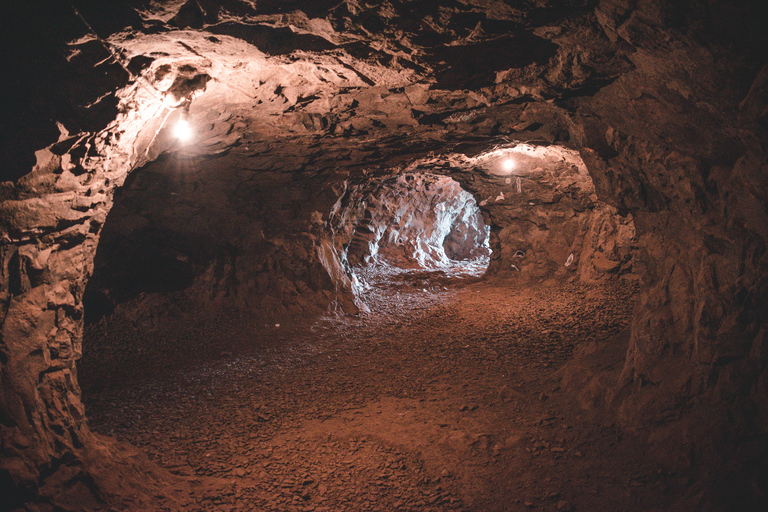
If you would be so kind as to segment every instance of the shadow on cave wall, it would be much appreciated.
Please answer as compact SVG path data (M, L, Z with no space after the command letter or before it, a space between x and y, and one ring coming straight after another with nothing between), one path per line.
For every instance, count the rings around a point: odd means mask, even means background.
M204 236L184 228L184 223L169 227L162 212L179 200L179 186L171 175L161 172L153 172L151 168L140 169L130 175L123 188L116 192L114 205L103 228L94 264L93 274L85 290L83 298L86 324L92 324L114 312L117 305L128 302L143 294L170 294L189 287L198 273L214 258L214 248Z

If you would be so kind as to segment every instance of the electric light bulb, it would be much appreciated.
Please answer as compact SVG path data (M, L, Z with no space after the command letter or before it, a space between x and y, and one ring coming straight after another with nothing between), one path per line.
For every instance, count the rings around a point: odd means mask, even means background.
M502 169L506 172L511 172L515 167L515 161L510 158L506 158L502 163Z
M188 121L182 118L176 124L173 132L175 137L181 141L184 142L190 139L193 133Z

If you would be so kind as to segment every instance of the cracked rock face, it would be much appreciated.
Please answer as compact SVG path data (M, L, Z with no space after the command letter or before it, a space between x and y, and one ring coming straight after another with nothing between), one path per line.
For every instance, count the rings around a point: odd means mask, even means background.
M340 199L338 218L333 232L342 237L342 254L351 265L389 264L404 268L432 268L451 267L452 260L487 259L489 228L485 224L475 199L451 178L427 174L401 174L378 183L367 182L365 186L352 190Z
M448 225L441 231L439 222L454 218L466 218L461 222L451 221L457 230L472 234L473 246L481 248L480 231L476 229L475 208L484 216L482 223L489 228L489 249L493 249L490 264L490 274L516 277L526 281L576 274L586 282L631 273L634 249L635 233L631 215L619 215L617 210L598 200L590 177L578 153L562 147L520 144L485 152L473 157L454 155L416 160L407 165L396 178L380 181L364 178L361 184L350 184L340 199L332 225L340 244L340 255L353 265L367 263L381 254L381 258L402 266L435 266L445 260L443 243L451 232ZM465 196L457 183L443 174L461 181ZM461 198L448 202L450 196ZM454 253L463 251L458 245Z
M765 9L753 3L636 1L509 2L489 0L367 2L125 1L56 3L35 0L12 6L4 17L14 25L3 31L3 68L15 70L2 86L3 182L0 186L0 483L15 505L40 496L55 500L57 485L79 471L89 474L104 496L119 495L122 487L95 470L95 459L119 459L118 450L88 433L74 364L81 354L85 291L104 224L114 224L114 237L102 250L124 253L118 234L151 243L167 243L162 258L188 270L188 278L176 284L193 303L214 298L218 308L325 310L339 284L350 312L355 308L342 250L330 229L333 207L350 187L406 173L427 172L456 180L475 199L490 229L491 275L514 272L533 277L577 275L583 281L636 272L642 287L621 387L614 394L621 420L631 424L687 401L706 401L743 420L745 432L759 432L768 411L768 355L765 325L768 283L766 192L768 188ZM531 147L528 162L505 176L491 163L496 150ZM173 136L175 124L187 118L193 134L185 145ZM122 204L111 213L115 192L131 177ZM124 477L144 490L136 471Z

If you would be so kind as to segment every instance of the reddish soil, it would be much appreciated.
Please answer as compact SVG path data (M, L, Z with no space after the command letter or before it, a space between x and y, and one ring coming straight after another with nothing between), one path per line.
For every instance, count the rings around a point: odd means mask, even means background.
M178 503L158 498L158 510L265 511L472 511L481 512L534 510L633 511L666 510L683 490L687 474L666 469L648 454L641 441L576 405L559 384L576 349L601 346L600 370L619 370L623 362L635 287L626 283L595 286L547 283L523 288L415 272L367 278L373 284L364 297L373 312L366 316L323 319L309 329L280 327L249 334L217 334L237 327L212 326L200 336L217 342L169 354L162 339L136 340L143 353L132 355L110 345L109 338L91 334L95 355L82 366L86 400L93 430L139 446L155 461L189 483ZM275 339L265 344L265 332Z

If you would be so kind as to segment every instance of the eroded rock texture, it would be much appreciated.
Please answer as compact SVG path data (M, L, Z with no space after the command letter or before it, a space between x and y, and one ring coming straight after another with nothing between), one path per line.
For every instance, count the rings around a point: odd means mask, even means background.
M198 322L208 322L240 312L256 324L278 322L293 314L312 318L325 311L332 300L335 284L332 272L341 263L330 245L330 234L320 226L319 210L327 212L334 199L330 191L322 193L322 184L312 177L285 173L267 173L251 167L259 160L224 157L215 160L178 162L174 157L154 162L132 176L130 184L125 187L108 219L96 260L97 267L86 297L86 305L93 320L111 312L120 304L123 315L134 309L138 316L152 315L155 322L166 322L170 313L196 317Z
M327 224L331 209L351 180L418 168L418 162L443 154L475 160L498 146L527 142L539 148L557 144L578 151L595 186L596 199L584 181L583 169L567 160L555 170L529 168L530 176L489 177L479 166L445 166L437 173L451 176L476 198L491 226L492 270L546 277L573 267L584 280L628 271L635 243L640 251L633 264L642 284L622 386L613 394L627 424L642 423L684 403L728 410L737 424L728 443L761 438L768 409L766 213L766 49L764 8L748 2L605 1L564 3L483 1L427 2L205 2L72 2L78 10L34 1L13 9L9 49L42 30L51 38L13 53L6 62L17 71L3 104L3 152L9 180L1 185L0 352L0 484L13 505L33 498L64 499L49 490L76 474L95 475L93 451L102 445L88 433L74 367L80 352L83 323L82 298L114 193L132 171L137 189L150 191L162 204L133 216L129 207L114 212L116 233L163 238L169 225L188 249L159 256L190 270L189 281L174 285L218 304L217 308L303 308L325 309L339 284L351 290ZM187 109L194 136L186 146L172 138L172 127ZM95 481L99 499L108 501L125 490L117 483ZM711 457L729 458L730 448L723 448ZM117 239L111 250L125 251ZM515 222L524 210L527 223Z
M535 146L520 144L484 152L476 156L454 155L416 160L404 166L394 185L364 177L365 187L356 187L341 198L339 218L334 220L334 232L343 245L340 250L353 265L367 262L381 244L397 246L385 251L384 258L416 263L424 267L426 259L433 264L441 262L442 254L431 256L429 250L440 252L443 239L430 242L429 237L438 237L440 221L453 216L464 220L451 222L460 230L466 246L466 232L471 232L469 246L482 246L479 230L473 227L479 221L473 219L475 207L484 215L482 225L488 225L492 250L490 273L518 277L525 281L538 280L557 275L561 277L573 272L588 282L629 273L632 267L635 234L631 216L622 216L613 208L598 200L591 179L578 153L559 146ZM464 197L446 177L426 179L422 173L432 176L446 174L458 179L472 198L468 209ZM411 222L414 207L418 213L430 204L428 218ZM443 194L452 194L463 199L441 206ZM427 253L417 248L419 236L408 231L427 233L423 240ZM430 226L426 231L419 227L423 224Z
M406 268L437 268L450 266L452 261L487 257L489 228L485 224L475 199L451 178L427 174L403 174L379 182L366 181L364 186L354 188L341 197L334 210L333 231L341 243L341 253L351 265L366 265L378 262Z
M766 398L766 362L762 349L765 312L764 208L765 172L764 106L751 108L756 96L764 71L752 66L749 74L744 67L759 49L755 46L744 47L741 57L726 57L721 48L696 44L703 36L701 25L687 25L689 32L683 35L660 23L675 10L642 6L634 12L616 4L603 3L595 13L610 40L628 42L638 49L629 56L635 68L583 102L584 121L582 154L597 185L598 193L620 208L632 210L640 237L642 274L645 287L635 314L625 376L639 385L654 383L668 391L651 408L670 409L675 395L696 396L706 388L724 401L751 417L756 406L763 411ZM744 34L727 33L731 43L737 46L740 37L748 37L748 23L745 19ZM686 20L696 20L696 11L686 11ZM710 13L724 13L714 6ZM738 68L745 74L741 81Z

